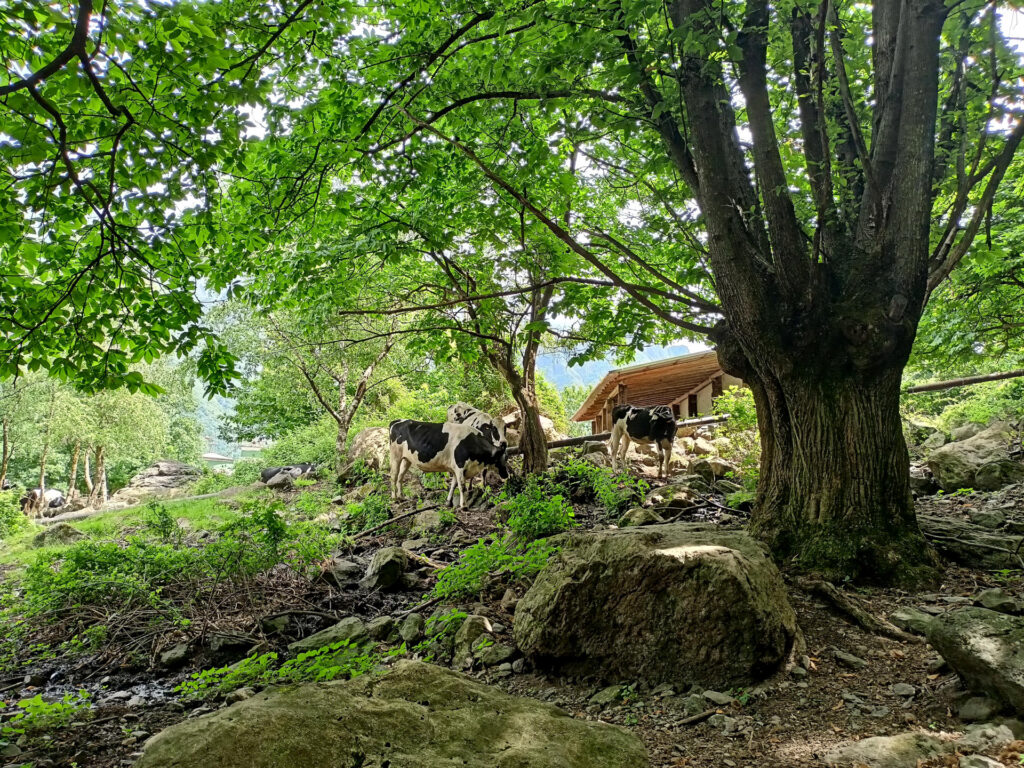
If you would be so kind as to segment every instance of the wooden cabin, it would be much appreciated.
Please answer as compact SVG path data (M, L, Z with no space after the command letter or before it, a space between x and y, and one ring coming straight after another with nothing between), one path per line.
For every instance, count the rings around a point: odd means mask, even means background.
M711 414L713 400L730 386L742 386L743 381L724 372L713 349L646 363L610 370L596 386L572 418L576 422L590 421L592 435L610 431L612 409L620 403L641 406L670 405L678 420Z

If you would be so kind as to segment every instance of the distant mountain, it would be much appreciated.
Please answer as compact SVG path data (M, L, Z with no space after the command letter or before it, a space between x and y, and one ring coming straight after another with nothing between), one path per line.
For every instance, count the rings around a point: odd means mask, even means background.
M587 362L579 366L570 367L568 363L570 355L560 350L543 351L538 358L537 367L547 381L553 384L560 390L572 385L594 386L608 371L622 366L614 362L612 357ZM691 349L682 343L669 346L651 346L637 353L630 365L642 364L689 353Z

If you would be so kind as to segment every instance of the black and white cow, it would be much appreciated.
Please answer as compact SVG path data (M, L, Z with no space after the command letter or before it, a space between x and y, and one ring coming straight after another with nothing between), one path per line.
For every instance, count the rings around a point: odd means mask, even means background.
M285 466L269 467L261 471L261 481L266 484L273 478L283 472L287 474L293 479L308 477L316 472L315 464L303 463Z
M658 446L659 458L658 477L667 476L677 425L671 408L667 406L641 407L626 405L620 405L613 408L612 414L611 451L613 469L623 464L630 441L642 444L654 443Z
M42 504L39 510L52 509L58 509L63 506L66 502L64 495L58 490L54 489L48 489L42 492ZM35 488L27 491L26 495L20 499L22 511L27 513L33 510L37 507L40 493L40 488Z
M465 508L465 481L483 473L488 468L494 468L503 480L509 476L504 448L499 447L475 428L467 424L448 422L442 424L409 420L395 420L389 425L390 445L390 471L392 499L402 498L401 481L409 466L413 466L426 473L444 472L453 475L446 503L451 504L454 490L459 487L459 508Z
M497 446L503 449L507 449L507 439L505 433L505 423L500 419L495 419L489 414L473 406L463 402L459 402L447 408L447 422L463 423L474 427Z

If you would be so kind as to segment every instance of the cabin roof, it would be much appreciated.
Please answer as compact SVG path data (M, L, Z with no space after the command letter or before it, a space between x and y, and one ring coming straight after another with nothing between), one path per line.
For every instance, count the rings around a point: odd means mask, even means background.
M622 385L627 386L627 399L629 404L641 406L666 405L671 404L702 388L713 378L723 373L715 350L708 350L610 370L594 388L572 418L575 422L589 421L596 418L608 398Z

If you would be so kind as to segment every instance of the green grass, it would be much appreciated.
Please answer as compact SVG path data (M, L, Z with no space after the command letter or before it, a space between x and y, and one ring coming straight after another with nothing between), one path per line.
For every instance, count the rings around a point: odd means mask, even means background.
M128 509L103 512L82 519L68 521L72 526L95 540L109 540L146 527L147 506L143 505ZM239 519L239 512L216 499L203 499L192 501L185 500L161 502L173 518L187 520L189 531L215 530L227 523ZM33 525L19 531L0 542L0 565L17 566L28 566L43 554L59 552L68 548L68 544L36 548L31 547L33 539L45 527Z

